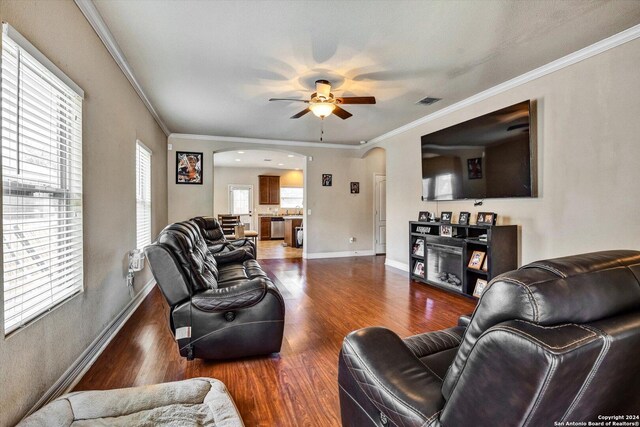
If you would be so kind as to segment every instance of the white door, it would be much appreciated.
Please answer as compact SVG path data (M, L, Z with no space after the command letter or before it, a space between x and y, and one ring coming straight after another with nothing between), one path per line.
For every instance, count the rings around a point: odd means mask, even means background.
M243 185L231 184L229 187L229 213L233 215L240 215L241 222L245 225L245 229L250 230L248 229L254 230L253 223L253 185Z
M374 188L375 195L374 196L374 202L375 216L374 220L375 232L375 254L381 254L386 253L386 175L375 175L374 180L375 181Z

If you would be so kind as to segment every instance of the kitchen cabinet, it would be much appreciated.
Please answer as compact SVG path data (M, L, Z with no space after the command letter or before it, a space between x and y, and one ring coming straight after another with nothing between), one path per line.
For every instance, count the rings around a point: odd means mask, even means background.
M259 238L261 240L270 240L271 238L271 217L260 217Z
M301 226L302 222L302 218L291 218L285 217L285 230L284 240L286 245L290 247L295 247L295 241L296 237L295 228Z
M259 175L259 205L280 205L280 176Z

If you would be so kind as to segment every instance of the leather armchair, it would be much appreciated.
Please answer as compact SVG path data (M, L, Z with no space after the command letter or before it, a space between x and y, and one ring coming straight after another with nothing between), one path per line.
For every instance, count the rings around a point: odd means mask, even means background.
M170 328L176 340L180 354L188 358L221 359L274 353L280 351L283 334L285 309L281 294L257 262L253 258L246 259L247 252L243 250L230 251L233 257L214 257L196 225L189 221L169 225L161 232L156 241L145 250L153 274L170 308Z
M201 217L193 217L190 221L197 225L211 253L218 259L219 257L224 258L229 256L228 253L237 250L245 250L252 258L256 259L256 248L254 243L247 238L228 240L223 232L221 225L217 219L213 217Z
M388 329L377 327L355 331L345 338L339 360L339 388L343 426L494 426L498 425L519 426L551 425L555 422L579 422L598 421L598 415L637 415L640 405L640 360L637 355L640 344L640 252L620 250L599 252L535 262L495 278L486 289L470 319L461 319L460 326L401 339Z

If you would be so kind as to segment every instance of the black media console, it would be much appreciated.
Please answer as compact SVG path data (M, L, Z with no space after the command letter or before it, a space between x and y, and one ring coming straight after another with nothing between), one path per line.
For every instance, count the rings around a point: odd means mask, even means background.
M472 297L477 283L481 286L483 281L488 282L500 274L517 268L517 256L518 246L516 225L492 226L445 224L438 222L410 222L409 255L410 277L417 281ZM468 267L475 251L477 259L483 252L486 259L476 268ZM451 232L451 237L443 236L446 232Z

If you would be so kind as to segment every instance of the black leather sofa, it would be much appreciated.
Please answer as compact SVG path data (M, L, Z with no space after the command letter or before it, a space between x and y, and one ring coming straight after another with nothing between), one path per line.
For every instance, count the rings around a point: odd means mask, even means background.
M339 393L343 426L551 426L555 423L600 421L599 416L640 415L640 252L619 250L593 253L535 262L495 278L484 292L471 319L462 319L459 326L402 339L388 329L377 327L356 330L345 338L339 360Z
M168 225L159 235L155 242L145 250L152 272L170 308L170 327L175 337L181 355L188 358L218 359L267 354L280 351L283 334L285 307L281 294L259 265L247 251L241 248L224 251L224 256L214 256L209 250L198 226L192 220Z
M249 253L254 258L256 258L256 248L253 242L247 238L243 238L231 240L227 239L219 222L216 218L207 216L199 216L189 220L198 226L210 252L216 257L225 257L230 252L241 249Z

